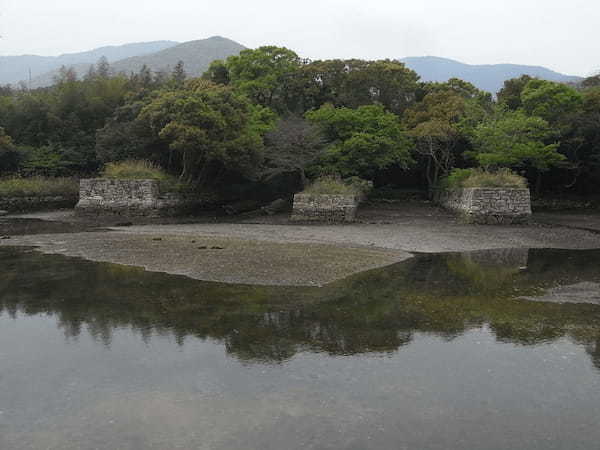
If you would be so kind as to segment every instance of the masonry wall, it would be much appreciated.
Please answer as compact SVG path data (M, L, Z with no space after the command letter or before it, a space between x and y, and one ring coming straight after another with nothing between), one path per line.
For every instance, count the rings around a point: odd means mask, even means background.
M133 216L149 216L172 215L184 210L190 203L175 194L160 194L159 183L155 180L130 180L97 178L80 180L80 199L76 206L76 211L80 214L115 214Z
M359 201L358 196L333 195L295 194L294 199L293 208L291 220L296 221L344 222L354 222Z
M522 223L528 221L532 213L531 208L530 189L510 188L466 188L440 191L437 195L436 201L444 207L461 213L469 223L498 224Z

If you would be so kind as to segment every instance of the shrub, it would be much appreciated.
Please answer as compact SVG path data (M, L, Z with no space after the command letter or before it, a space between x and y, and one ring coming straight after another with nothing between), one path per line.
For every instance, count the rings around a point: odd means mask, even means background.
M446 188L461 188L486 187L527 188L527 182L524 178L508 169L500 169L496 171L488 171L478 168L473 169L454 169L448 177L444 181L442 186Z
M319 195L323 194L336 195L361 195L366 193L370 188L370 184L366 181L356 177L345 180L331 176L325 176L317 179L306 188L303 193Z
M14 177L10 178L0 179L0 196L5 197L49 196L74 196L78 195L79 189L79 184L77 180L72 178L58 178L36 177L23 178Z
M171 175L164 172L161 168L146 160L127 160L117 162L107 163L102 172L102 176L106 178L123 179L145 179L158 180L162 192L178 192L188 190L189 186Z

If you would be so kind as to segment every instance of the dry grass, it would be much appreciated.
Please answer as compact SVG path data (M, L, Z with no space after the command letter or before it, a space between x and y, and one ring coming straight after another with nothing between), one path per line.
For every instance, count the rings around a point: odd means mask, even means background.
M492 172L477 168L475 169L455 169L445 181L444 186L448 188L463 188L486 187L509 188L528 188L526 179L508 169L502 169Z
M302 193L317 195L327 194L330 195L359 195L364 192L361 184L356 182L348 182L332 176L325 176L317 179L306 188Z
M188 190L188 186L184 183L180 182L177 178L164 172L160 167L147 160L126 160L106 164L102 172L102 176L106 178L123 179L150 179L158 181L163 192L179 192Z

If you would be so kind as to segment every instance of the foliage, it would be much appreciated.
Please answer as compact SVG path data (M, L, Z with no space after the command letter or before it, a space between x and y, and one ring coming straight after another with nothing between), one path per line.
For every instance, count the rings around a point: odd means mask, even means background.
M272 107L278 110L282 109L281 101L285 91L285 82L300 66L302 62L296 53L283 47L266 46L253 50L243 50L239 55L231 56L227 59L225 65L228 75L219 74L222 68L217 65L211 66L209 78L216 80L229 78L231 85L247 96L257 104L268 107Z
M416 140L416 152L424 157L427 162L425 174L430 190L438 185L440 179L448 175L462 153L469 150L467 146L474 129L489 113L491 109L491 98L477 89L472 85L461 80L452 79L445 83L430 83L421 87L426 93L421 101L408 110L405 115L405 121L410 129L409 133Z
M13 177L9 178L0 179L0 197L16 197L37 196L41 195L48 196L76 196L79 192L79 184L77 180L72 178L30 177L28 178Z
M170 153L169 159L178 158L181 167L180 178L185 181L200 183L215 180L224 169L250 174L260 160L263 144L260 130L265 128L263 110L255 110L244 97L237 95L231 88L206 82L188 85L186 89L164 91L142 109L139 119L147 123L156 137L167 143Z
M22 154L18 150L11 137L6 134L3 128L0 127L0 173L9 173L17 171L18 168L22 159Z
M173 176L166 173L159 167L147 160L127 160L116 162L108 163L103 167L102 176L106 178L125 179L149 179L158 181L162 192L184 191L190 189L187 185L179 181Z
M363 180L355 178L344 180L338 177L332 176L324 176L318 178L307 187L302 193L308 194L321 195L321 194L338 195L358 195L366 193L369 185Z
M471 169L453 169L449 176L443 180L442 186L449 188L491 187L526 188L527 184L526 179L516 174L508 169L500 169L493 172L477 168Z
M530 166L540 171L547 170L564 160L564 156L557 152L558 144L552 141L555 135L548 123L540 117L528 116L523 111L499 111L496 116L482 123L475 130L473 139L475 148L474 157L484 168L515 167L525 167Z
M538 116L552 124L556 124L564 120L570 115L576 112L580 106L582 99L580 94L575 89L564 84L548 81L535 79L529 81L525 86L521 94L521 99L524 111L533 116Z
M522 75L521 77L508 80L505 81L502 89L497 93L498 103L503 105L508 109L513 111L522 107L522 100L521 95L526 86L533 78L528 75Z
M329 104L317 110L309 112L306 116L308 120L321 126L325 137L329 143L326 152L318 163L320 173L335 173L345 177L358 176L367 179L372 179L377 171L395 165L406 167L412 162L410 152L412 148L412 144L397 116L378 105L362 106L356 109L344 108L335 108Z
M299 67L287 82L286 108L290 111L300 113L312 109L317 109L328 103L338 107L356 108L363 105L382 104L387 110L401 115L406 108L414 103L418 86L418 75L400 62L388 60L369 61L354 59L349 60L334 60L310 62Z

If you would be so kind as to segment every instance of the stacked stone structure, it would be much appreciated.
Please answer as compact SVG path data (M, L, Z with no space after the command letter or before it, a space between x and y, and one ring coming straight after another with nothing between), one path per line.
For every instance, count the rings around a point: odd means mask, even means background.
M455 189L443 190L438 193L436 200L442 207L461 213L468 223L491 224L502 224L523 223L528 221L532 215L530 193L529 189L523 188L466 188L462 189Z
M293 210L291 220L296 221L327 222L335 223L338 222L354 222L356 215L356 211L360 200L360 196L350 195L316 194L305 194L301 193L294 196Z
M115 214L129 216L154 216L173 215L189 206L189 202L177 195L170 193L161 195L158 181L149 179L143 180L109 179L98 178L94 179L81 179L80 184L80 199L76 206L76 211L80 214Z

